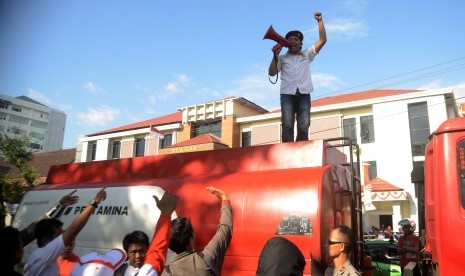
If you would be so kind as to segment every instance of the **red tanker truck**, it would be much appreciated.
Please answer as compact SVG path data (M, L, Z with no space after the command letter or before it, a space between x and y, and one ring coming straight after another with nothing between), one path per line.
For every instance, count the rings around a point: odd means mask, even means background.
M134 230L144 230L150 237L160 214L153 201L152 194L161 196L166 190L181 197L173 217L180 216L190 217L196 232L196 249L201 250L215 233L219 221L220 203L203 190L207 186L214 186L227 191L233 210L233 239L227 251L222 270L222 275L255 275L260 253L266 241L273 236L282 236L294 242L304 254L307 264L305 268L305 275L320 275L329 263L325 246L329 233L335 225L344 224L353 228L358 240L352 260L355 266L361 267L362 229L360 181L353 172L361 172L351 164L358 160L358 156L353 157L352 152L358 153L358 146L345 138L330 139L208 151L58 165L51 168L45 183L26 194L19 207L12 226L22 229L46 211L64 195L75 189L80 198L78 203L67 208L61 217L65 228L80 213L99 188L106 186L107 200L102 202L76 240L76 254L83 254L93 250L104 252L112 248L122 248L121 241L125 234ZM25 248L24 262L37 245L33 244Z

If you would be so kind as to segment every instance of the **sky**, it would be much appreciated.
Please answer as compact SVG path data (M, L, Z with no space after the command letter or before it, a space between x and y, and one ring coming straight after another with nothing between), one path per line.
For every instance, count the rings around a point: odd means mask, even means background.
M197 0L98 0L0 0L0 93L15 97L25 95L50 107L64 111L67 117L63 148L76 147L79 136L173 113L180 108L233 96L243 97L267 109L279 108L279 84L269 83L268 69L272 56L271 48L276 44L271 40L262 40L270 24L283 37L290 30L298 29L304 33L304 48L309 47L318 40L317 21L312 17L315 11L322 12L328 40L311 65L314 88L312 99L374 89L428 89L453 88L458 102L465 102L465 2L461 0L427 1L379 1L357 0L310 1L240 0L229 1Z

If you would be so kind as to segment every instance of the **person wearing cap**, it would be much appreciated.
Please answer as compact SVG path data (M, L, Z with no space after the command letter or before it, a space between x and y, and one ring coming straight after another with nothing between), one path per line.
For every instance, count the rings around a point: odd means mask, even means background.
M308 49L302 50L304 36L300 31L296 30L288 32L285 37L290 43L286 54L280 55L283 45L278 43L271 49L274 55L269 68L269 75L274 76L281 72L280 99L282 118L282 142L294 142L294 121L297 120L297 134L296 141L305 141L309 139L310 113L311 102L310 99L310 94L313 90L313 86L311 78L310 65L314 58L320 51L327 41L325 28L323 23L322 14L315 11L314 16L318 23L319 35L319 40Z

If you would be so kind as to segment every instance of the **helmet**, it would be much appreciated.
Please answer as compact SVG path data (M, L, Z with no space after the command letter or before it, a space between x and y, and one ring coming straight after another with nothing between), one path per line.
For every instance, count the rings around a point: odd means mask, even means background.
M398 224L399 225L402 227L405 226L409 226L411 231L414 232L416 228L416 224L414 220L406 218L405 218L401 220L400 220Z

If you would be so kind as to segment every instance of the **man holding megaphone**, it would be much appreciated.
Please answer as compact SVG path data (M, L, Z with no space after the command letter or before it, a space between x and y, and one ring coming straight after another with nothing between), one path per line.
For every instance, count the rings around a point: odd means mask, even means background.
M318 21L319 37L319 41L304 51L302 51L303 35L300 31L296 30L291 31L286 34L285 38L289 43L283 45L278 42L272 49L273 54L273 58L269 67L269 75L274 76L281 72L280 100L282 115L282 142L294 142L294 122L297 118L297 134L296 141L303 141L308 140L308 135L310 123L310 94L313 90L310 69L310 64L327 41L325 28L323 22L321 12L314 12L314 18ZM283 46L289 47L287 53L283 55L280 55Z

